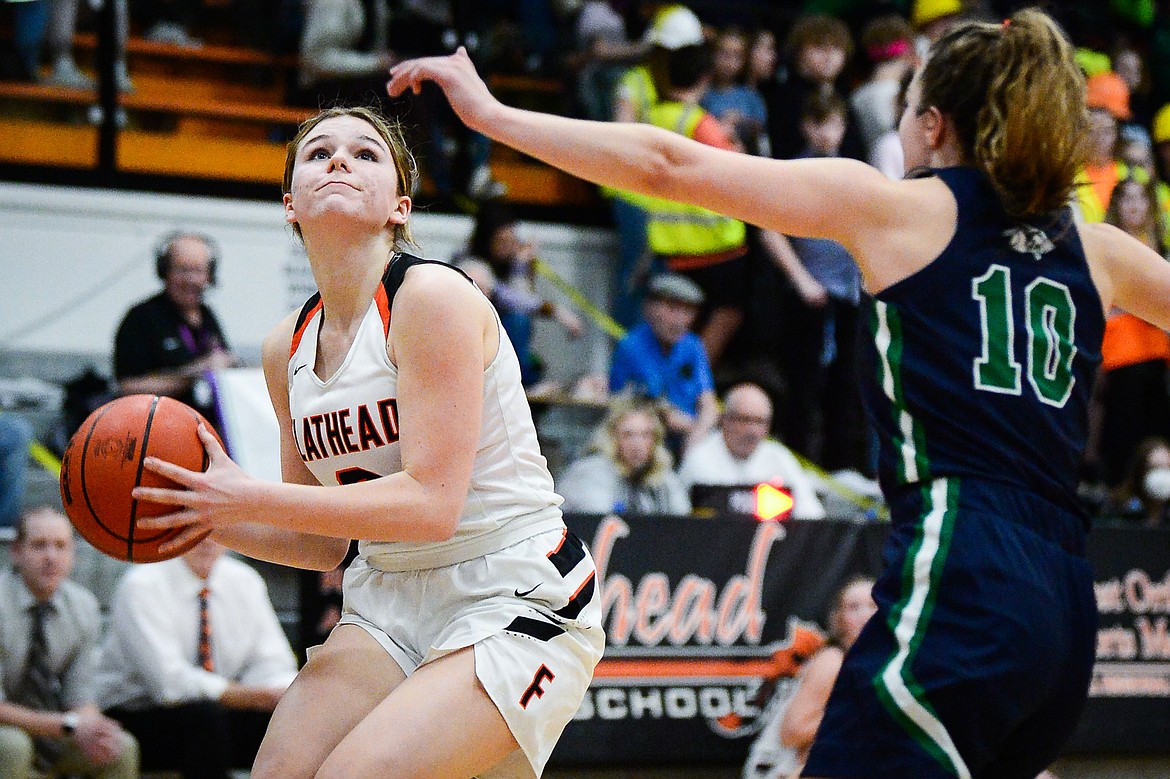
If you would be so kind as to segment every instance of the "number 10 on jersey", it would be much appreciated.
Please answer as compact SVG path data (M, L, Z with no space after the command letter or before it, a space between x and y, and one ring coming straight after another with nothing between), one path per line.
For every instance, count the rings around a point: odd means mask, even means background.
M1076 310L1068 286L1044 277L1037 277L1027 285L1024 292L1023 313L1027 342L1027 380L1036 396L1042 403L1059 408L1065 405L1075 383L1072 366L1077 349L1073 341ZM973 361L973 382L977 389L1001 394L1022 395L1022 367L1015 357L1016 313L1014 309L1010 268L994 263L986 273L972 280L972 298L979 303L982 334L982 354Z

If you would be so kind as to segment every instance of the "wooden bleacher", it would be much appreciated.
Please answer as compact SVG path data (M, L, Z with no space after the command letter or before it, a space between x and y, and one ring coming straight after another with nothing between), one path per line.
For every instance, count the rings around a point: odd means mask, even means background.
M134 91L118 95L125 122L118 139L117 169L127 173L278 185L283 172L285 144L299 122L313 111L285 104L285 89L295 76L296 56L274 54L248 47L209 43L192 49L131 36L127 45L127 58ZM97 90L73 89L35 84L0 82L0 131L16 141L0 149L0 164L91 170L98 165ZM597 207L598 201L594 187L503 147L493 147L491 162L494 176L508 187L507 199L517 203L546 207ZM491 87L507 103L540 110L556 110L566 94L563 85L556 81L518 77L493 77ZM97 42L93 34L78 34L74 40L76 57L83 70L92 74ZM433 194L424 172L423 194Z

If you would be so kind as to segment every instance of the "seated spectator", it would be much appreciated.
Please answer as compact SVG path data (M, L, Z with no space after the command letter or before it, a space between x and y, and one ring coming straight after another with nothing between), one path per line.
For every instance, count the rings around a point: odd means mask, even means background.
M300 43L300 67L298 73L298 90L293 102L313 108L338 104L362 104L387 100L384 87L388 69L396 61L388 46L388 26L389 12L385 0L308 0L305 4Z
M798 750L801 767L806 760L845 654L860 634L863 627L877 609L872 596L873 579L858 576L847 581L837 593L827 620L830 642L803 665L798 678L798 686L791 699L781 721L779 739L782 745ZM801 776L798 770L792 774L792 779Z
M140 740L143 770L178 770L188 779L226 779L230 768L250 769L274 708L297 673L294 653L279 623L261 576L246 563L224 556L225 548L208 538L179 558L129 569L117 587L111 607L109 630L101 648L96 695L103 709Z
M33 440L33 428L22 416L12 413L0 413L0 527L8 527L15 526L19 519L25 496L29 458L29 445Z
M1126 472L1125 478L1118 491L1115 503L1107 509L1107 516L1136 521L1147 527L1164 527L1170 520L1170 442L1161 437L1151 437L1144 440L1138 447Z
M1 7L8 9L6 16L11 28L11 40L5 46L2 78L25 82L39 81L41 56L51 13L51 0L7 0Z
M30 777L93 777L97 779L133 779L138 776L138 744L117 722L101 714L94 699L95 659L101 628L101 616L97 600L91 592L68 579L75 560L74 533L66 516L43 505L22 515L11 551L13 567L0 573L0 777L19 779Z
M190 48L202 47L202 41L192 35L192 28L202 7L202 0L139 0L133 5L135 17L146 31L145 36L148 40Z
M690 504L685 490L672 469L672 458L664 444L664 427L656 405L643 399L624 397L615 400L606 418L596 431L589 450L593 453L573 463L557 481L557 490L565 499L562 511L594 514L686 514L690 512Z
M644 321L630 331L615 347L608 384L612 393L631 392L664 403L666 410L666 425L669 449L679 451L702 439L713 426L718 414L710 365L701 340L691 330L703 301L703 293L695 283L678 274L661 274L651 280L643 307Z
M81 0L52 0L52 11L46 37L52 71L44 80L45 84L69 88L92 89L96 87L94 79L79 70L73 55L73 41L77 26L78 13ZM126 49L129 32L129 18L126 0L113 0L116 23L116 42L115 77L117 88L123 92L133 92L133 85L129 77L126 62Z
M220 427L213 394L206 375L210 372L235 366L239 362L230 350L218 319L204 300L205 291L215 282L217 250L209 237L191 233L177 232L164 238L156 252L156 273L165 285L161 292L131 308L120 324L115 337L114 372L122 395L149 393L173 397L195 407L213 426Z
M489 266L493 277L487 286L472 276L495 306L520 361L523 385L530 390L544 378L539 358L532 350L533 320L536 316L549 318L557 322L571 339L579 338L583 332L583 324L575 312L567 306L541 297L536 293L534 264L538 254L538 245L521 237L518 222L513 213L499 202L487 201L480 205L467 249L454 258L456 264L467 258L481 259Z
M696 484L738 486L747 486L765 482L790 489L794 502L792 516L797 519L822 519L825 511L814 489L812 481L791 452L778 441L766 440L772 421L773 407L770 398L758 385L744 382L731 388L725 396L720 428L689 449L683 459L678 472L680 481L688 491Z

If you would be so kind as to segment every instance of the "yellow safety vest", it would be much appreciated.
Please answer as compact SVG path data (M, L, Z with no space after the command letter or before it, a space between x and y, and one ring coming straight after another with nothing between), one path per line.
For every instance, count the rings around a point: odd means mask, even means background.
M644 197L640 203L647 212L647 235L650 249L657 254L671 256L712 254L737 248L745 243L746 231L744 223L700 207L653 197ZM649 119L650 123L692 138L696 128L705 113L700 107L675 101L662 101L651 108Z

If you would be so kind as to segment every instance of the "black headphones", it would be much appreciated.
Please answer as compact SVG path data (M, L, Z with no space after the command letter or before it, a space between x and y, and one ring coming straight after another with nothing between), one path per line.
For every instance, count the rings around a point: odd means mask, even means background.
M209 272L210 284L214 286L216 282L216 271L220 255L219 245L213 238L208 235L187 230L176 230L163 237L154 248L156 274L160 279L165 281L169 268L173 244L177 239L187 237L195 238L203 242L207 247L210 255Z

